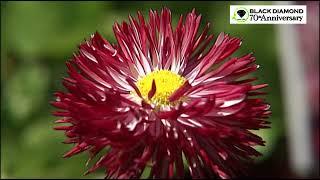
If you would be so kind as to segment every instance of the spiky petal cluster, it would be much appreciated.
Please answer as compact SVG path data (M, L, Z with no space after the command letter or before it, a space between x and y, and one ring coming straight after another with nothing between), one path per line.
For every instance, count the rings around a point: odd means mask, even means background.
M58 92L54 95L58 98L52 104L61 110L53 114L62 117L57 123L70 123L67 125L54 128L58 130L63 130L68 138L64 143L74 143L75 147L65 154L66 158L84 151L88 151L92 160L102 149L107 149L107 153L103 155L87 172L92 172L99 168L105 168L107 177L114 178L138 178L146 167L151 167L150 178L185 177L183 157L187 163L185 168L195 178L207 176L225 178L239 176L246 164L252 160L252 156L261 155L252 147L256 145L263 145L264 141L250 131L266 128L268 123L266 119L270 113L268 104L255 96L265 94L256 90L266 86L265 84L259 85L252 85L253 78L238 79L256 70L258 66L254 64L255 58L250 54L237 58L228 57L240 47L241 40L222 33L217 38L214 44L210 46L213 35L208 35L209 23L198 36L201 15L196 15L195 10L187 14L184 23L181 15L176 28L172 28L170 10L165 8L159 13L150 9L148 23L139 12L137 19L129 17L129 23L124 22L120 25L116 23L113 28L118 44L112 45L96 33L92 35L90 40L80 45L79 51L67 64L69 77L64 79L63 83L68 92ZM137 82L154 71L169 71L186 80L167 98L168 104L158 104L152 101L158 90L164 87L157 87L157 82L153 81L147 97L141 95Z

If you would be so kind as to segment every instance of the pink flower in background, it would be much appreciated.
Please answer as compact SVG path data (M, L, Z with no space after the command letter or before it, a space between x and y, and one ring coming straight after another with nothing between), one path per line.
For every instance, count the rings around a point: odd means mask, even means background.
M300 46L303 57L302 61L303 61L305 68L304 72L306 73L306 78L308 86L308 99L311 106L310 110L312 121L312 132L314 136L313 140L314 144L315 154L319 155L320 151L319 136L319 2L315 1L309 1L305 2L297 2L300 4L307 5L307 19L308 23L304 25L297 27L299 34ZM319 169L318 167L314 169Z
M115 24L114 31L117 41L117 45L112 45L100 36L99 32L92 35L90 40L80 45L79 51L67 64L69 77L64 79L63 83L68 92L55 92L57 99L52 104L61 110L53 114L62 117L57 123L68 123L69 125L54 127L58 130L63 130L68 138L65 143L75 143L75 147L64 155L68 157L87 150L90 154L90 160L102 150L107 148L107 152L87 172L92 172L99 168L105 168L107 178L139 178L146 167L151 167L150 178L184 177L186 168L194 179L207 176L225 178L239 176L254 156L262 155L252 147L258 145L264 145L264 141L250 131L268 127L266 120L270 114L269 105L256 96L265 93L256 90L266 87L266 84L252 85L255 78L243 78L258 68L252 53L238 58L228 58L241 46L241 40L222 33L217 38L214 44L209 45L214 35L208 35L209 23L202 32L198 33L201 16L196 14L194 10L186 16L185 21L181 15L176 28L172 27L170 10L165 8L160 13L150 10L148 23L138 11L138 18L129 17L129 23ZM184 158L187 163L182 162Z

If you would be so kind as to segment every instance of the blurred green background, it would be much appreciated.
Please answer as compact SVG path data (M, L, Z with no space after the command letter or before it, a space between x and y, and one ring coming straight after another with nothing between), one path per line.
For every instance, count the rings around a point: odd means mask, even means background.
M163 6L170 7L175 25L180 14L185 14L195 8L197 12L202 14L202 28L206 22L212 22L210 32L216 35L223 32L243 39L242 46L234 56L254 52L258 64L262 66L254 75L259 77L259 83L269 83L267 101L271 104L273 114L270 119L272 123L272 129L257 131L267 142L266 146L257 148L265 155L258 159L251 173L259 175L281 175L286 174L287 160L285 132L283 118L283 113L278 66L278 53L274 25L229 25L229 4L245 4L245 2L175 2L121 2L1 2L1 178L103 178L103 171L86 176L82 176L86 169L85 164L87 157L86 152L66 160L61 157L71 146L60 143L64 140L64 133L52 130L55 118L50 114L55 109L48 104L53 100L53 93L58 90L62 90L61 80L66 74L65 62L72 57L72 53L77 51L77 46L97 30L111 42L116 42L111 28L115 21L120 22L127 19L128 14L136 16L136 11L140 10L146 16L150 8L159 10ZM256 2L253 4L270 4L270 2Z

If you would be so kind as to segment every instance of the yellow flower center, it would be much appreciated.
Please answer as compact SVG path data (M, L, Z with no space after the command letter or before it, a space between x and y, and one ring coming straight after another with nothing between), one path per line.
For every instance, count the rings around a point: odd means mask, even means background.
M185 83L186 79L183 77L179 75L168 70L158 70L150 73L138 80L136 84L143 98L147 100L150 104L151 103L155 104L159 106L164 105L171 105L175 103L176 102L169 102L169 98L173 93L174 92ZM148 99L148 95L152 87L152 83L154 79L156 87L156 91L151 100Z

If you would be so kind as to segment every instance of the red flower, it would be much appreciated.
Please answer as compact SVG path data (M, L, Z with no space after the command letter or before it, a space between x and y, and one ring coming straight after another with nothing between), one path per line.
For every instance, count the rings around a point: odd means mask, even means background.
M268 104L255 96L265 93L255 91L267 85L251 85L255 78L238 80L242 77L256 70L258 66L254 64L255 58L250 54L237 58L227 58L241 46L241 40L222 33L218 37L213 46L208 45L214 36L208 34L209 25L197 36L201 15L196 15L195 11L188 13L184 22L181 15L176 28L171 27L171 10L164 8L159 15L156 11L149 11L149 22L145 21L143 16L138 12L138 19L129 16L130 23L115 24L113 28L118 44L112 45L96 33L89 40L79 46L80 52L67 64L69 77L64 79L63 83L69 92L59 92L55 93L57 100L51 104L62 110L53 114L62 117L57 123L70 123L66 126L55 127L56 130L63 130L68 138L65 142L77 144L63 157L69 157L84 151L90 152L90 160L105 147L109 150L87 173L102 167L106 169L107 177L116 178L139 178L146 166L151 166L150 178L184 177L183 155L186 159L191 177L218 176L223 179L240 175L245 165L252 160L252 156L261 155L252 146L265 144L263 140L249 131L267 127L267 119L270 113Z

